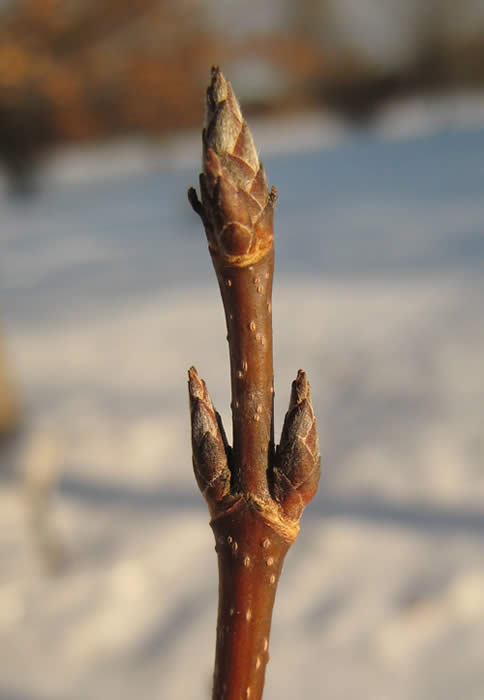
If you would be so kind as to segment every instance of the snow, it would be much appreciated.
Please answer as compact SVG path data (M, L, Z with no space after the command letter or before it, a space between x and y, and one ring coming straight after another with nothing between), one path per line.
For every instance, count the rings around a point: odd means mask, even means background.
M274 304L276 395L276 430L280 430L292 380L300 366L309 372L325 466L319 494L304 514L300 536L287 557L275 609L265 696L266 700L304 698L395 700L482 698L484 690L484 513L483 424L484 282L484 138L479 100L459 112L480 117L454 120L435 103L432 117L418 104L397 107L372 130L358 132L322 119L256 125L256 135L270 181L278 186ZM128 144L86 152L60 154L49 168L46 187L36 198L24 203L2 197L0 277L3 323L26 414L23 435L4 457L0 487L0 699L64 700L154 698L193 700L209 697L213 659L217 588L215 556L207 511L191 471L186 383L186 368L195 363L229 429L229 376L222 308L200 224L186 203L186 187L197 182L199 145L192 139L156 149Z

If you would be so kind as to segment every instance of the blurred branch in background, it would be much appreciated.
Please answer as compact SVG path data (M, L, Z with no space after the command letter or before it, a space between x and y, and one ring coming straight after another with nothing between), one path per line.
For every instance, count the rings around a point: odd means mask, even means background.
M12 436L18 426L19 420L19 412L17 399L4 351L3 338L0 332L0 445L5 441Z
M122 135L153 134L200 124L200 107L207 67L214 62L223 64L242 97L246 111L301 109L323 105L354 119L368 119L383 101L401 93L464 86L482 87L484 80L484 3L474 0L364 0L273 0L262 7L254 0L246 0L243 10L235 3L220 3L213 0L137 0L4 0L0 7L0 157L16 184L24 187L37 160L49 148L60 143L99 140Z

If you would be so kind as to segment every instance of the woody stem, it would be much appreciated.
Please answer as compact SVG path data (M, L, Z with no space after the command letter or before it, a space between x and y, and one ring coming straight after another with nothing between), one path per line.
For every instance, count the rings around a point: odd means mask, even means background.
M233 438L233 473L237 492L252 494L266 501L269 497L267 475L273 450L274 437L273 430L273 405L272 306L273 251L271 249L264 257L253 264L245 267L226 266L214 261L224 306L228 335L231 371Z
M268 188L264 170L259 161L250 133L232 88L215 66L207 95L206 123L203 132L203 172L200 177L201 202L194 188L189 189L189 200L203 222L224 305L230 354L232 400L233 448L228 445L220 418L214 408L205 385L194 368L189 369L189 385L194 473L211 512L219 569L219 600L213 700L260 700L262 696L274 599L285 555L298 533L300 513L316 492L320 471L317 435L309 388L304 372L299 371L293 387L279 447L275 451L273 419L272 292L274 258L273 237L273 214L277 191Z

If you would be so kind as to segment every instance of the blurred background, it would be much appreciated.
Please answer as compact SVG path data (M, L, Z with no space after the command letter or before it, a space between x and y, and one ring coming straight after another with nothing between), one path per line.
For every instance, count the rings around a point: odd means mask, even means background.
M239 96L270 181L278 187L274 313L276 432L280 431L292 381L301 365L311 381L324 465L320 492L304 515L299 539L288 556L276 604L265 697L269 699L369 697L373 700L482 699L484 632L484 435L484 2L477 0L268 0L264 3L205 0L1 0L0 5L0 564L0 700L166 698L192 700L210 697L218 578L207 511L191 471L186 369L196 363L230 434L229 372L222 307L202 228L186 201L187 186L198 184L204 95L212 64L220 65Z
M386 100L404 95L482 87L484 79L484 3L479 0L429 0L423 1L336 0L269 0L265 3L204 0L136 0L2 0L0 11L0 156L12 176L23 175L39 155L60 144L97 142L129 135L156 136L200 124L201 100L209 64L220 62L231 75L249 114L255 111L274 114L304 109L329 108L352 120L368 120Z

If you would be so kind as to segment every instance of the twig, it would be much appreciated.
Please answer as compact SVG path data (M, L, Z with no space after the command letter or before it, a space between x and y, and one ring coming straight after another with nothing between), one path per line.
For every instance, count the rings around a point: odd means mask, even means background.
M230 354L233 432L233 448L228 445L220 417L215 411L204 383L193 367L189 370L189 390L191 410L193 465L198 484L209 505L219 564L219 602L213 700L259 700L262 696L274 598L285 555L298 533L300 514L316 492L320 474L320 461L315 421L307 378L301 370L295 380L279 446L274 445L273 408L274 395L272 349L273 214L276 197L275 188L269 192L263 167L260 163L249 131L231 87L217 68L213 68L211 83L207 91L206 118L203 134L203 172L200 176L201 203L192 187L188 193L190 202L203 221L225 309Z

